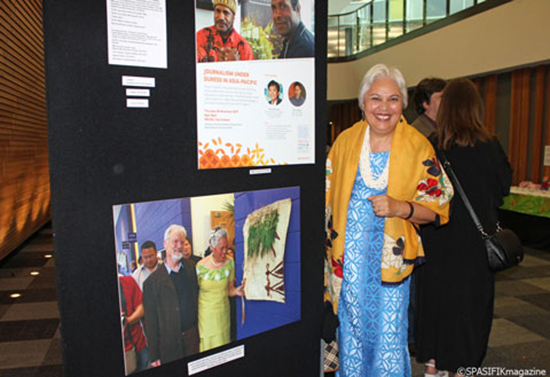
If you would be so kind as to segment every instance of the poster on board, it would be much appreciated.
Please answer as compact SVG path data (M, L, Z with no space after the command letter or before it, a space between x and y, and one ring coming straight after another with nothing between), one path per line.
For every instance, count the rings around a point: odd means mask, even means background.
M315 84L314 31L314 0L301 0L293 5L293 0L197 0L195 4L196 51L197 115L198 141L197 146L199 169L211 169L279 165L314 164Z
M142 2L127 0L106 0L107 12L107 23L108 57L109 64L114 65L156 68L167 68L167 38L166 15L166 0L153 0Z
M126 375L221 347L257 334L299 321L301 316L300 187L274 189L115 205L113 209L115 244L113 256L116 260L119 285L120 328Z

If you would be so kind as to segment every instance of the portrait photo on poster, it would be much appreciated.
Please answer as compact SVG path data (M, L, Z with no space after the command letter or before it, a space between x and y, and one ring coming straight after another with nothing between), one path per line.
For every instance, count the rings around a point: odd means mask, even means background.
M305 88L301 82L295 81L289 86L288 93L289 99L292 105L299 107L303 105L306 99L306 92Z
M286 187L273 189L113 205L114 244L113 255L116 261L119 285L120 329L126 375L156 367L232 343L301 320L300 187Z
M315 111L315 100L305 101L305 97L289 97L288 90L295 94L295 82L313 94L315 90L315 57L314 0L211 0L212 10L197 0L195 10L197 107L198 169L210 169L315 163L314 137ZM297 106L301 111L295 112Z

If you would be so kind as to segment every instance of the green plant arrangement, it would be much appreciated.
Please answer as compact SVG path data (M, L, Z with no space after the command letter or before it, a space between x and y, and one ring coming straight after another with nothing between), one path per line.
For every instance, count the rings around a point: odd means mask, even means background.
M225 211L229 212L228 225L232 226L234 223L234 212L235 210L234 203L233 203L226 201L222 204L222 210Z
M275 58L279 54L282 47L282 37L277 33L272 20L264 27L257 25L255 20L250 17L246 17L241 24L241 34L249 43L253 51L256 60L269 60Z
M276 253L274 247L275 242L279 239L277 232L277 227L279 220L279 215L278 210L273 210L260 217L250 226L248 235L247 246L247 255L250 259L256 256L263 257L271 251L276 258Z

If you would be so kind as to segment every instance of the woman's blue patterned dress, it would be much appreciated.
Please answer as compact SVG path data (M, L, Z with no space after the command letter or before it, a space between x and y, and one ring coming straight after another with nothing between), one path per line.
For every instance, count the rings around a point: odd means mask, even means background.
M384 236L384 218L375 215L371 203L367 198L371 196L386 194L387 188L380 190L367 187L358 168L357 174L349 204L346 228L343 279L338 312L340 323L338 331L339 343L340 371L336 373L338 377L407 377L411 375L410 361L407 342L409 290L410 278L398 285L381 285L381 258ZM373 178L377 179L388 162L389 152L370 153L370 162Z

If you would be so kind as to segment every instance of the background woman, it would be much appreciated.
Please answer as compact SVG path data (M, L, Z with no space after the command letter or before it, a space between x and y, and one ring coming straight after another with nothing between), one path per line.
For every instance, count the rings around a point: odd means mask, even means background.
M340 355L340 376L410 376L410 363L407 345L407 311L409 295L409 277L415 265L423 256L422 244L413 224L435 223L440 224L448 221L448 204L452 191L449 181L440 169L431 144L402 118L402 111L407 103L407 91L403 75L396 69L389 69L383 65L376 65L369 70L361 83L358 99L365 118L341 134L331 150L327 162L327 191L326 200L327 232L327 284L326 299L330 301L340 320L338 335Z
M494 275L489 269L484 244L460 196L455 194L452 204L452 219L446 226L438 228L428 227L422 233L427 256L427 264L418 270L418 360L433 365L438 369L428 366L426 375L437 375L437 369L456 372L459 367L479 367L485 355L492 321L494 293ZM494 233L497 221L497 209L503 202L503 197L508 194L511 181L511 168L499 142L487 132L483 124L483 106L481 98L474 84L469 79L456 79L449 82L445 88L438 115L438 148L444 152L476 213L487 232Z
M230 311L229 296L244 296L243 286L235 287L235 267L233 259L227 257L228 237L225 229L218 227L212 231L209 241L209 245L212 253L197 263L197 275L199 286L199 299L198 309L200 344L200 352L221 346L230 342L230 322L231 318Z
M188 236L186 238L183 245L183 249L182 254L183 252L183 258L192 260L195 264L202 259L200 256L196 255L193 254L193 250L191 241Z

